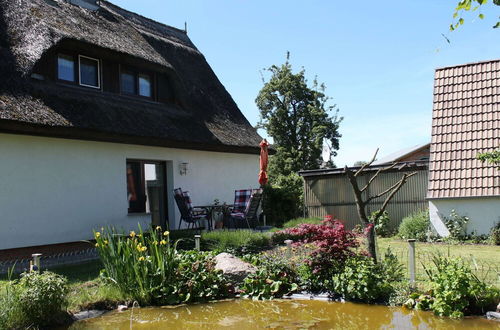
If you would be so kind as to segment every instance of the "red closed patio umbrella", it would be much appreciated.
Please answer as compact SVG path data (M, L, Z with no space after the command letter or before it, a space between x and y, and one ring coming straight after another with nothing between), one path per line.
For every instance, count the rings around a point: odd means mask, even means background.
M267 170L268 164L268 148L269 144L266 139L263 139L260 144L261 149L260 154L260 169L258 181L262 187L263 186L268 182Z

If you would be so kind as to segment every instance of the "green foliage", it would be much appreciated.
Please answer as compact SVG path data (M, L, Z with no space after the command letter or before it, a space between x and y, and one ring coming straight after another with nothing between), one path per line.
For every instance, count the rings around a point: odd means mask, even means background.
M461 14L465 12L475 12L487 6L488 0L460 0L457 5L452 18L457 20L450 25L450 30L453 31L459 27L459 26L463 25L465 21ZM485 15L481 12L476 16L480 19L484 19ZM493 0L493 4L500 7L500 0ZM500 28L500 20L492 27L495 28Z
M297 218L302 213L303 197L303 185L302 178L295 173L293 173L287 176L280 175L276 176L270 175L270 177L274 177L273 181L273 185L267 185L264 187L262 204L263 211L266 216L267 224L279 227L285 222L291 219Z
M66 297L68 290L67 279L59 275L46 271L42 273L34 272L23 274L18 284L21 291L19 298L20 303L23 305L23 312L28 320L33 323L39 325L47 325L52 323L55 318L59 318L61 314L65 314L65 309L67 305L67 301Z
M314 80L311 87L305 77L305 70L294 73L287 54L287 61L281 66L274 65L267 69L271 76L269 81L265 82L256 99L256 104L260 111L260 118L259 127L264 128L273 139L276 154L270 157L269 171L271 180L278 175L287 176L300 170L317 169L321 164L321 158L324 142L328 143L332 150L338 150L340 135L338 131L339 125L342 119L338 117L338 110L331 117L329 113L335 111L335 106L328 106L329 97L325 96L325 86Z
M467 315L471 315L484 314L489 308L493 309L500 298L500 289L487 285L476 277L468 265L461 258L447 258L437 255L432 258L432 267L426 268L425 269L431 283L432 289L429 295L424 297L411 297L406 305L417 309L432 310L437 315L457 318Z
M491 229L490 234L490 239L492 244L496 245L500 245L500 222L497 222L495 226Z
M404 218L401 223L398 230L398 236L403 239L415 239L419 241L426 241L430 228L429 210L423 210L414 213Z
M389 251L386 252L386 256L381 263L375 263L372 258L362 255L356 255L347 259L341 272L333 276L330 288L331 293L337 294L348 300L367 302L388 302L395 291L394 283L400 281L403 277L402 265L398 262L396 257Z
M202 234L202 248L217 251L227 251L235 253L239 255L250 252L254 252L261 251L270 247L271 241L269 234L257 232L250 230L242 230L230 231L223 230L219 231L215 231L207 232Z
M491 152L481 153L477 155L477 159L478 159L483 162L487 162L488 163L497 166L499 170L500 168L500 149L492 151Z
M298 218L290 220L284 223L282 226L283 229L295 227L299 226L301 224L321 224L322 220L321 218L313 217L309 218Z
M271 259L265 259L259 263L257 272L248 276L244 281L240 289L242 297L251 298L255 300L264 300L283 297L294 292L298 289L296 274L294 272L285 262Z
M232 288L225 281L221 272L215 270L213 257L211 253L192 251L182 252L176 250L176 244L171 244L169 240L169 232L162 232L160 227L145 234L139 227L139 233L132 232L127 236L118 233L111 227L101 232L95 232L96 246L105 269L102 276L113 282L120 290L124 296L130 297L142 305L163 305L212 300L227 296Z
M387 211L384 211L378 218L376 223L375 225L375 229L376 233L382 237L389 237L393 235L393 233L390 227L390 219ZM380 211L374 211L369 218L370 222L373 222L373 220L377 215Z
M443 221L445 225L450 233L450 238L455 240L462 241L466 240L468 237L466 233L467 223L469 222L469 218L466 216L462 216L458 214L455 210L452 210L449 217L443 217Z
M22 274L21 280L11 281L0 292L0 329L23 328L35 328L53 325L66 321L69 317L66 311L67 301L66 295L68 291L67 280L61 276L47 271L42 273L34 272Z

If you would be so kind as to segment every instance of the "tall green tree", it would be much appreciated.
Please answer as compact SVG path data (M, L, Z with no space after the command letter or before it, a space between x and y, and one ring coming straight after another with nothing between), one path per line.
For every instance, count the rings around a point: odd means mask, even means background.
M484 19L485 15L481 10L488 5L488 0L460 0L457 4L454 12L453 17L455 21L450 25L450 30L452 31L456 29L460 26L464 24L465 20L462 16L463 13L470 12L476 12L479 19ZM500 0L492 0L492 5L500 6ZM500 15L498 18L499 20L492 28L500 28ZM500 10L500 8L496 7L497 10Z
M477 155L477 159L481 160L479 161L490 163L488 164L495 165L500 171L500 148L497 149L490 152L481 153Z
M274 147L277 152L270 159L269 169L271 182L278 176L287 176L300 170L318 169L322 162L322 151L325 143L330 147L331 157L336 155L336 151L339 147L339 141L340 135L338 129L342 118L338 116L338 110L335 105L328 105L330 98L325 95L325 85L318 83L316 79L310 85L305 77L305 70L294 73L287 54L286 62L280 66L274 65L265 70L271 74L268 81L263 80L264 85L256 98L256 103L260 111L260 118L259 127L265 129L274 141Z

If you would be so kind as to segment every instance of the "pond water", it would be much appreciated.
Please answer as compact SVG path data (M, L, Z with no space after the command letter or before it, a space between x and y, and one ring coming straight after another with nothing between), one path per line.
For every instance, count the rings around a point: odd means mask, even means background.
M222 328L243 330L248 329L364 329L500 329L500 323L480 318L467 318L460 320L454 320L435 317L432 313L406 310L402 308L359 304L304 300L284 300L264 301L236 300L184 306L153 308L138 308L119 313L112 312L97 318L77 322L70 326L70 330L105 329L218 329Z

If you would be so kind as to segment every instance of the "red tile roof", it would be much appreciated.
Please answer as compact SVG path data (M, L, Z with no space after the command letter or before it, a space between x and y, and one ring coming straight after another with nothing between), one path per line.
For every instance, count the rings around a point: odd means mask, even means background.
M500 171L493 166L483 163L475 158L478 153L494 150L500 146L500 60L490 61L437 69L435 75L431 150L428 194L429 198L500 196Z

